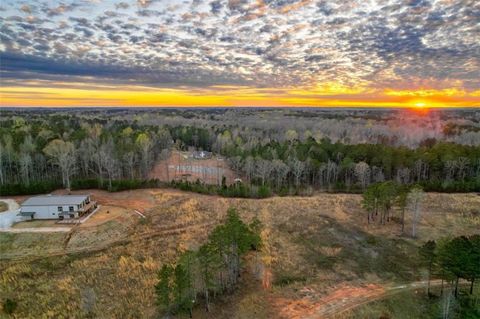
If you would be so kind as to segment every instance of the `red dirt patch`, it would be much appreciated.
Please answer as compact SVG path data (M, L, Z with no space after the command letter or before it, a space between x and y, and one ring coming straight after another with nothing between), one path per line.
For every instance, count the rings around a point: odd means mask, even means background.
M300 292L304 297L296 299L280 298L276 298L272 301L273 307L278 309L279 318L288 318L292 319L301 318L327 318L343 310L352 308L369 300L377 298L385 293L385 289L381 286L373 284L357 287L345 285L318 299L318 293L314 290L307 287L303 288Z
M115 193L111 193L106 191L95 189L89 189L87 190L78 190L69 192L72 194L90 194L93 200L97 201L101 205L122 207L128 209L134 209L138 210L142 212L155 206L155 201L150 190L132 190L119 192ZM68 193L64 190L57 190L52 193L57 194L65 194Z

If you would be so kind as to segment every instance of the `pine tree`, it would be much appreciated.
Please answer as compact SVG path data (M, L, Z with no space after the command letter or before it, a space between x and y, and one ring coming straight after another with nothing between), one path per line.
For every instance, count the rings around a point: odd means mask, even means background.
M432 270L436 256L435 252L436 248L436 242L432 240L430 240L425 243L420 249L420 254L428 265L428 280L427 293L429 297L430 295L430 286L431 276Z
M164 264L159 272L158 277L159 281L155 287L155 289L157 296L157 303L165 308L168 314L171 310L172 300L171 290L172 292L173 278L174 268L170 265Z

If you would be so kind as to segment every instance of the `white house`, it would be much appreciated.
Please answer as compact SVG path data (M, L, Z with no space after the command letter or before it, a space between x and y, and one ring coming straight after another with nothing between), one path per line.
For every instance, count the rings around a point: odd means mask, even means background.
M33 219L62 219L77 218L89 213L94 210L97 206L96 202L92 201L91 200L89 195L42 195L38 196L32 197L22 203L19 215Z

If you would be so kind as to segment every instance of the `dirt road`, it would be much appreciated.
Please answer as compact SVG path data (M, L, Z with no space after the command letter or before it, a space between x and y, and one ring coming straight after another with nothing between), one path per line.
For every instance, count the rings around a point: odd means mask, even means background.
M374 285L371 285L371 289L365 289L362 294L355 293L356 290L340 293L339 289L321 300L328 300L328 301L316 307L313 314L299 317L305 319L324 319L333 318L341 314L345 313L361 306L372 302L390 297L403 291L419 289L426 289L428 282L426 281L419 281L406 284L388 287L382 287ZM442 280L432 280L430 284L433 287L438 287L442 285ZM341 294L342 298L334 298ZM467 282L462 284L468 284Z

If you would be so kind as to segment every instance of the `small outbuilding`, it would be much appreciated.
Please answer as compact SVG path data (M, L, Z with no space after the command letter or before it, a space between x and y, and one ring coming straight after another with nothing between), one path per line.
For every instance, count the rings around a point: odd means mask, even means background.
M194 159L208 159L212 158L212 154L211 152L203 151L194 151L193 154L192 153Z
M90 195L41 195L39 196L35 196L28 199L22 203L19 215L33 219L58 219L62 220L65 219L78 218L93 211L97 206L96 202L91 200Z

